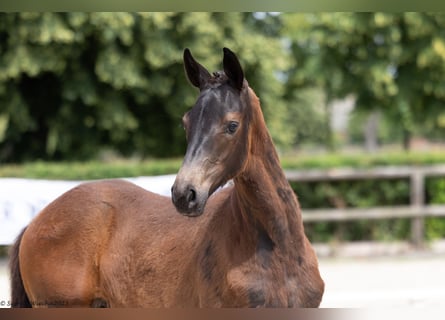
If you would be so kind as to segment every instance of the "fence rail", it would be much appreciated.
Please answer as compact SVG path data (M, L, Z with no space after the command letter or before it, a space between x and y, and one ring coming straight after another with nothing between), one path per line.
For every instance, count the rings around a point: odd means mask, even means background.
M432 165L430 166L389 166L364 169L340 168L324 170L289 170L285 171L287 178L290 182L305 182L328 181L355 180L378 179L392 179L407 178L410 182L410 205L404 206L394 206L366 208L322 209L307 209L303 210L303 219L305 222L338 221L369 219L411 218L411 241L418 246L422 246L424 239L424 221L425 217L441 217L445 216L445 205L429 205L425 204L425 178L429 176L445 176L445 165Z

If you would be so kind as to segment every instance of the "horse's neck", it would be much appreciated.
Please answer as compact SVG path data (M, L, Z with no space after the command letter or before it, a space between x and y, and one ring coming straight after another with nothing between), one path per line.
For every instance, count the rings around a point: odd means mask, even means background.
M253 106L255 112L251 120L250 147L249 159L243 172L234 179L235 185L235 204L240 212L243 223L251 225L256 228L260 227L276 245L288 247L291 242L296 244L303 239L304 233L299 205L298 201L289 184L281 167L276 151L266 127L258 100L253 100L258 104Z

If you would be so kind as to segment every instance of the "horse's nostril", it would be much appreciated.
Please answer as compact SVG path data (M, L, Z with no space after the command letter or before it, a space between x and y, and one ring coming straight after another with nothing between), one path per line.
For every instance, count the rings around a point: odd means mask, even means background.
M188 216L199 216L202 212L202 203L199 202L203 200L201 200L197 191L191 184L184 186L179 185L179 187L175 184L172 189L172 201L178 212ZM206 199L204 199L205 204Z
M187 196L186 198L189 203L195 200L196 200L196 191L192 188L191 187L188 191Z

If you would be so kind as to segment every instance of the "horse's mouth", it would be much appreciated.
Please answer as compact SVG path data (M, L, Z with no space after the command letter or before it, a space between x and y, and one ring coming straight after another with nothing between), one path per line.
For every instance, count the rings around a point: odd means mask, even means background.
M176 208L179 213L185 216L190 217L197 217L202 215L203 214L206 202L202 204L198 203L194 204L190 204L186 207L177 206L174 202Z

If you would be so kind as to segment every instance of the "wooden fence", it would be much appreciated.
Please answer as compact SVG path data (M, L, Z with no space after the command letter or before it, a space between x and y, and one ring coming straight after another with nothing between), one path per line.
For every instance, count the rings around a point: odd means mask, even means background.
M303 218L305 222L330 221L339 221L367 219L411 218L411 239L413 243L418 246L422 246L424 238L424 221L425 217L434 217L445 216L445 205L429 205L425 204L425 178L429 176L445 176L445 165L434 165L430 166L395 166L379 167L367 169L352 169L346 168L323 170L289 170L285 171L288 181L293 182L334 181L347 180L382 179L388 179L407 178L410 182L410 205L402 206L391 206L367 208L321 209L303 209Z

